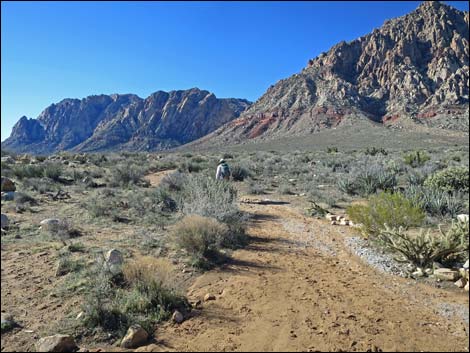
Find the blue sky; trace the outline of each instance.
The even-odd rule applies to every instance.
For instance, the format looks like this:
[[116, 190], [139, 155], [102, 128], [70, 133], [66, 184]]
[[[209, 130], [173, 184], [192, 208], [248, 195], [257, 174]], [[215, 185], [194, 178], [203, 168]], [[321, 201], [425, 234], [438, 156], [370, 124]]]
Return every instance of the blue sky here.
[[[408, 1], [344, 2], [113, 2], [11, 2], [1, 1], [1, 139], [8, 137], [15, 122], [23, 115], [36, 118], [45, 107], [66, 98], [82, 98], [92, 94], [131, 93], [144, 97], [158, 90], [172, 90], [196, 87], [214, 92], [219, 97], [245, 98], [253, 101], [260, 97], [270, 85], [301, 70], [309, 59], [328, 49], [341, 40], [352, 40], [381, 26], [386, 19], [401, 16], [415, 9], [420, 2]], [[447, 1], [453, 6], [468, 11], [468, 2]]]

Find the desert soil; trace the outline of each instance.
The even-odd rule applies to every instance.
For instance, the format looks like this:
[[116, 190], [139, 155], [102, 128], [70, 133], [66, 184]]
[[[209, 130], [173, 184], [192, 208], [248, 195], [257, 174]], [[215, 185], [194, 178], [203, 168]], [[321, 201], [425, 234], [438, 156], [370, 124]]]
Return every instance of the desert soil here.
[[[166, 323], [156, 329], [155, 342], [137, 351], [387, 351], [468, 351], [468, 323], [458, 316], [450, 317], [440, 314], [439, 307], [449, 304], [468, 307], [469, 299], [468, 293], [458, 289], [441, 289], [411, 280], [378, 272], [350, 252], [343, 242], [347, 237], [356, 235], [351, 228], [331, 225], [325, 221], [304, 216], [302, 207], [290, 198], [283, 204], [240, 203], [241, 208], [252, 215], [248, 230], [253, 240], [248, 247], [231, 252], [232, 260], [221, 268], [207, 272], [195, 278], [187, 293], [191, 302], [203, 301], [200, 308], [193, 311], [190, 318], [180, 325]], [[77, 303], [43, 296], [54, 276], [52, 263], [48, 263], [48, 255], [41, 252], [32, 254], [26, 248], [7, 252], [2, 250], [2, 308], [6, 299], [8, 307], [22, 307], [31, 333], [22, 330], [2, 338], [2, 351], [21, 347], [29, 349], [37, 338], [37, 330], [47, 322], [54, 321]], [[162, 175], [155, 175], [148, 178], [152, 185], [158, 184]], [[102, 346], [85, 348], [117, 351], [122, 349]], [[204, 302], [203, 297], [209, 293], [215, 295], [216, 300]]]

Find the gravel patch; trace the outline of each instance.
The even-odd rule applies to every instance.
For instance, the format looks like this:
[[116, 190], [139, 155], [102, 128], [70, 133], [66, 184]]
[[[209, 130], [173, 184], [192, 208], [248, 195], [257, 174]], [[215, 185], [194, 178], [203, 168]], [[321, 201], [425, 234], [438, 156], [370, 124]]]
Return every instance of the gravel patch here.
[[382, 251], [372, 246], [365, 240], [359, 237], [350, 237], [345, 239], [346, 246], [354, 253], [371, 266], [382, 272], [400, 276], [405, 278], [408, 277], [409, 270], [407, 268], [407, 264], [401, 263], [396, 261], [391, 254]]
[[452, 319], [457, 318], [463, 321], [468, 325], [469, 323], [469, 308], [467, 305], [461, 304], [442, 303], [437, 306], [436, 311], [438, 314], [448, 319]]

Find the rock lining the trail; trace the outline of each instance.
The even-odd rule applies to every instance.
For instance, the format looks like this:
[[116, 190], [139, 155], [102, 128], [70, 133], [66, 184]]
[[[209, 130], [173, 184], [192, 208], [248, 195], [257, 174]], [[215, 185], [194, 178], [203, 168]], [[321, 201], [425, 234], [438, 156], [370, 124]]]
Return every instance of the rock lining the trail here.
[[345, 239], [345, 244], [351, 251], [362, 259], [367, 263], [379, 271], [407, 278], [409, 271], [406, 264], [401, 263], [395, 260], [391, 254], [383, 252], [370, 246], [367, 241], [359, 237], [350, 237]]

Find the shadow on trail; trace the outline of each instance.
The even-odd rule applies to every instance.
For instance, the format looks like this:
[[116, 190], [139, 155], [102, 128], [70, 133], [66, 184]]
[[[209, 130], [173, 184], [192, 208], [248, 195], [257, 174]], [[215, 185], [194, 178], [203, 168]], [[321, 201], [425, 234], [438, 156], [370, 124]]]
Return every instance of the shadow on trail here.
[[220, 269], [226, 272], [239, 272], [242, 270], [246, 271], [255, 270], [280, 270], [280, 268], [275, 266], [268, 265], [252, 261], [243, 260], [230, 258]]

